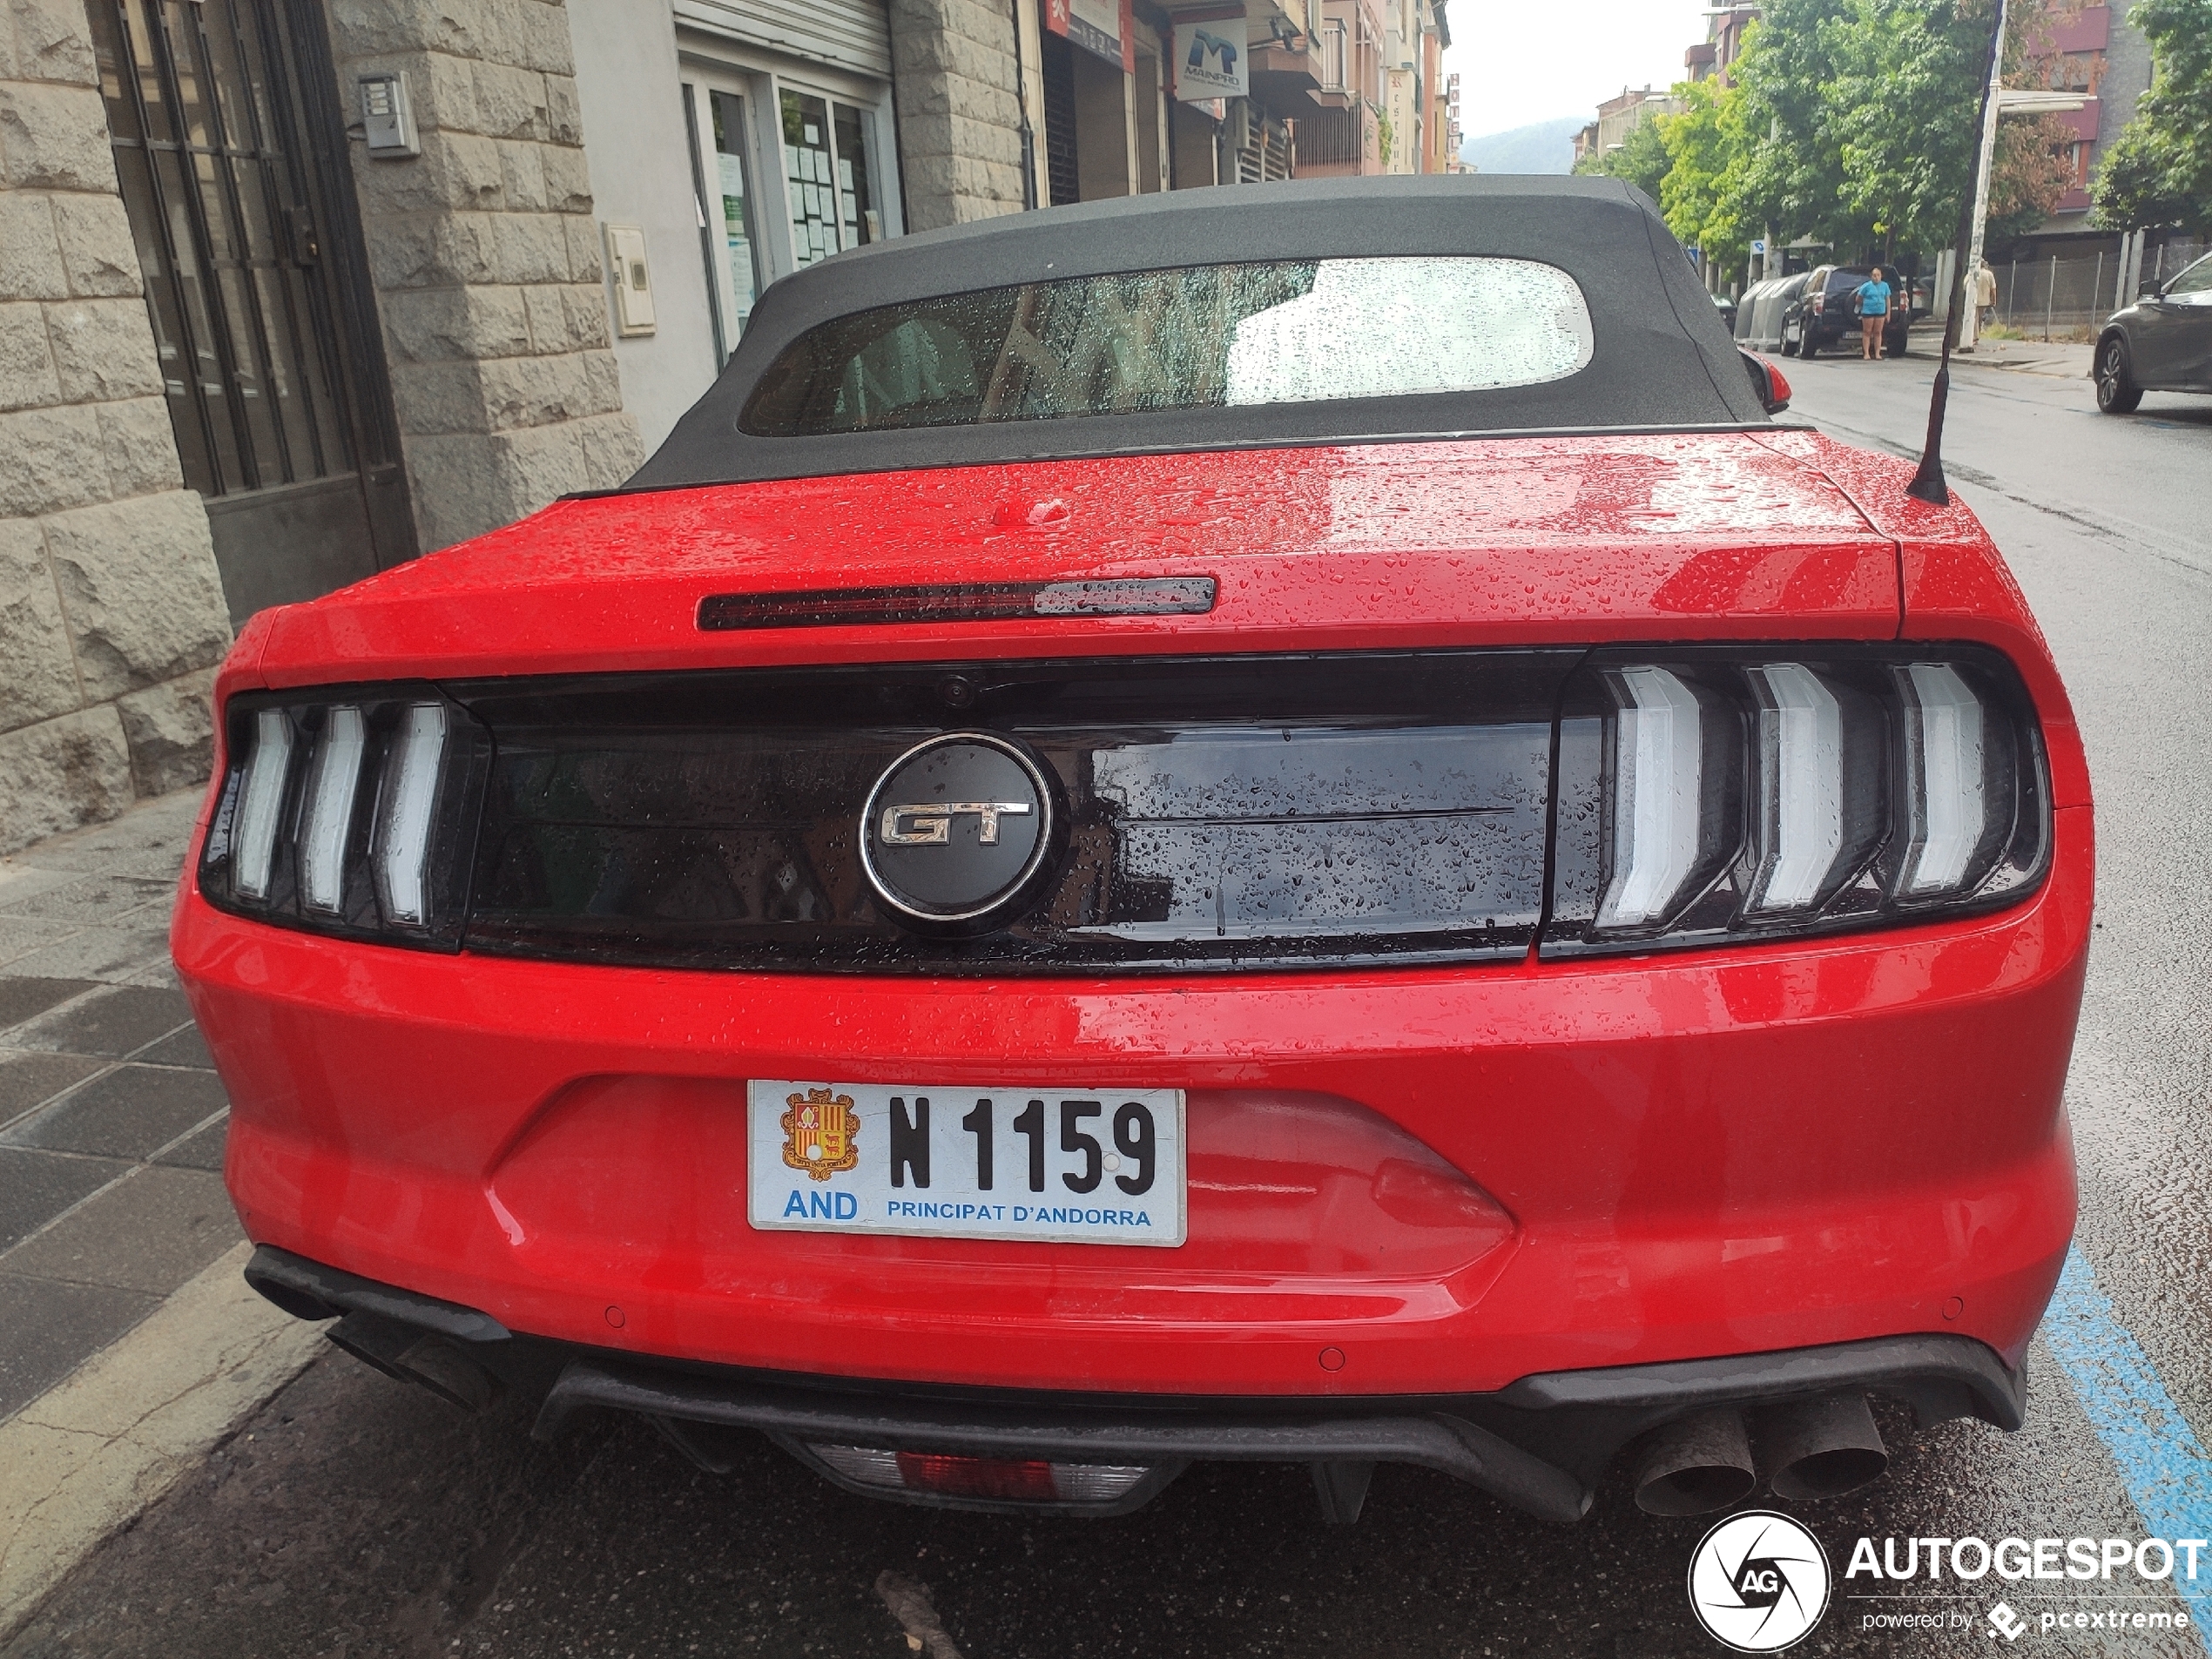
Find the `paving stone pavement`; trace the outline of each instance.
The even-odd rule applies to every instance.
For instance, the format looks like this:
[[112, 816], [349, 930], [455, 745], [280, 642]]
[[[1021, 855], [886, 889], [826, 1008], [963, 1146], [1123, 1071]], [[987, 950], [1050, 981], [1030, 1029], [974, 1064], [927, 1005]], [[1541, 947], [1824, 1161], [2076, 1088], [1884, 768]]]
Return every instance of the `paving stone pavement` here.
[[243, 1238], [220, 1180], [228, 1103], [169, 964], [167, 923], [182, 857], [202, 792], [195, 787], [141, 804], [113, 821], [51, 840], [0, 860], [0, 1424], [153, 1313], [168, 1296]]

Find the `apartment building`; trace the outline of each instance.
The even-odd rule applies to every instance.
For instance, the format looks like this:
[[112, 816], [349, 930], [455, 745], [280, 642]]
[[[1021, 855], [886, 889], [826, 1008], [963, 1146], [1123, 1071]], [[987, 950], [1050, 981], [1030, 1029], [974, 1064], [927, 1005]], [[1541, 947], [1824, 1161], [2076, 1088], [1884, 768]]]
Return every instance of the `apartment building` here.
[[2080, 95], [2082, 107], [2055, 117], [2074, 133], [2068, 158], [2074, 179], [2043, 233], [2087, 233], [2091, 182], [2101, 158], [2134, 114], [2138, 101], [2149, 86], [2152, 69], [2148, 41], [2127, 22], [2126, 7], [2093, 4], [2068, 8], [2052, 17], [2043, 37], [2027, 44], [2044, 89]]
[[1656, 115], [1681, 113], [1682, 103], [1664, 92], [1656, 92], [1649, 84], [1643, 89], [1623, 88], [1622, 93], [1597, 106], [1597, 119], [1580, 131], [1574, 138], [1575, 160], [1579, 163], [1589, 155], [1602, 155], [1620, 147], [1634, 130]]
[[1708, 40], [1689, 46], [1683, 61], [1689, 80], [1700, 81], [1713, 78], [1724, 88], [1730, 84], [1732, 64], [1742, 51], [1750, 26], [1759, 18], [1758, 6], [1741, 5], [1710, 10], [1707, 12]]

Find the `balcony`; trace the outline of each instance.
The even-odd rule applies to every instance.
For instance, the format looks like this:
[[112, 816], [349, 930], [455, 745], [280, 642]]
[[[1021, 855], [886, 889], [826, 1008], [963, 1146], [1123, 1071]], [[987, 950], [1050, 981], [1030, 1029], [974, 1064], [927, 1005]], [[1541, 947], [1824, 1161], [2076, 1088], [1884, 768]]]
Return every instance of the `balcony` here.
[[1325, 21], [1315, 35], [1318, 61], [1318, 84], [1306, 93], [1310, 103], [1332, 111], [1352, 111], [1359, 102], [1358, 96], [1350, 81], [1351, 53], [1345, 23], [1339, 18]]
[[1249, 85], [1251, 97], [1278, 118], [1292, 118], [1312, 111], [1315, 100], [1312, 95], [1323, 89], [1325, 75], [1324, 54], [1319, 34], [1311, 30], [1300, 35], [1252, 43], [1249, 48]]
[[1373, 112], [1364, 105], [1323, 111], [1309, 111], [1298, 123], [1297, 132], [1297, 173], [1301, 177], [1365, 175], [1380, 173], [1379, 134]]

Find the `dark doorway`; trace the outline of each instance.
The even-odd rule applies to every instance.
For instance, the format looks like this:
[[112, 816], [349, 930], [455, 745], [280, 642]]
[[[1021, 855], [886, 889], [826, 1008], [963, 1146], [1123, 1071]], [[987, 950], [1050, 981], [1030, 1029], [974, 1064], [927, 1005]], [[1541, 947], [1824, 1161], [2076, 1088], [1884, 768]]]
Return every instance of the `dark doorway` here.
[[1042, 34], [1041, 44], [1049, 206], [1067, 205], [1080, 200], [1076, 143], [1076, 77], [1072, 48], [1064, 37], [1047, 31]]
[[92, 24], [118, 174], [138, 250], [185, 484], [204, 496], [233, 622], [267, 606], [315, 597], [413, 556], [416, 550], [323, 22], [314, 0], [90, 0]]

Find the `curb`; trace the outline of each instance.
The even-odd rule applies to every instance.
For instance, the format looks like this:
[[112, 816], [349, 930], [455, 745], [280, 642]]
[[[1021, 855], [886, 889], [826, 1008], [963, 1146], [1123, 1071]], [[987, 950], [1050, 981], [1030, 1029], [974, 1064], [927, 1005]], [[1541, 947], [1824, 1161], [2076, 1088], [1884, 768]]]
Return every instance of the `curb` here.
[[302, 1371], [321, 1346], [321, 1328], [284, 1314], [246, 1285], [240, 1273], [253, 1246], [240, 1243], [191, 1279], [140, 1325], [0, 1427], [0, 1642], [15, 1633], [62, 1578], [198, 1464], [246, 1415]]

